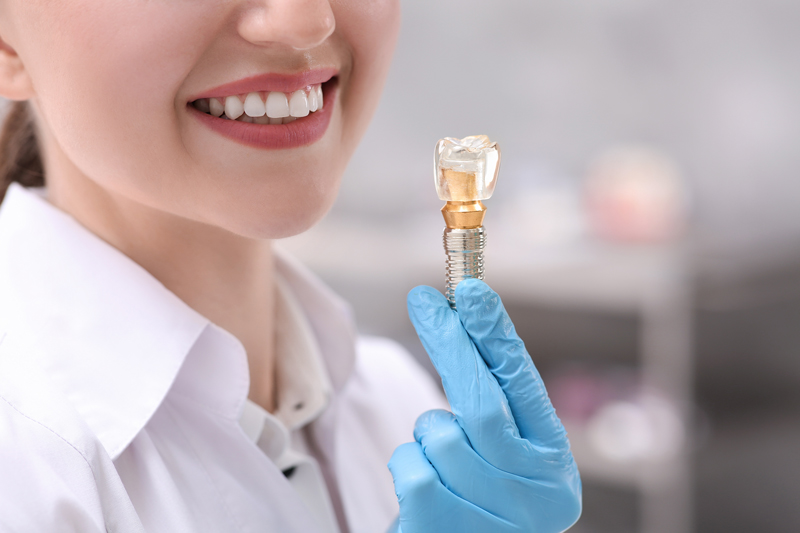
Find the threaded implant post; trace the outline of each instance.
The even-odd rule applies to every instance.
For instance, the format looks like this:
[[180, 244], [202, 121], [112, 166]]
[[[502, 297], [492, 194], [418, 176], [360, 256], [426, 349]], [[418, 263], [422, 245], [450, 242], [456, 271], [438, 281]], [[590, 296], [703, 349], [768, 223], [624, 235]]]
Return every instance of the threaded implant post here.
[[486, 241], [486, 234], [485, 229], [481, 226], [473, 229], [464, 229], [444, 228], [443, 239], [446, 256], [446, 290], [445, 295], [452, 309], [456, 309], [455, 294], [456, 286], [463, 280], [473, 278], [484, 280], [484, 261], [483, 252]]

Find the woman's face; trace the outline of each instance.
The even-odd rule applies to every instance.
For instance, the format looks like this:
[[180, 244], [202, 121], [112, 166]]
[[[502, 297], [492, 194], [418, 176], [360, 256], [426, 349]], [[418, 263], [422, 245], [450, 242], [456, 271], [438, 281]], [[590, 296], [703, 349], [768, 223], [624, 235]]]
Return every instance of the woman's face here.
[[[399, 26], [399, 0], [0, 0], [0, 36], [18, 55], [29, 78], [47, 161], [63, 161], [67, 171], [80, 173], [112, 193], [156, 209], [220, 227], [248, 237], [276, 238], [301, 232], [320, 219], [333, 202], [342, 173], [378, 101]], [[278, 116], [230, 121], [225, 115], [259, 114], [259, 101], [267, 114]], [[320, 86], [324, 107], [315, 111], [313, 101]], [[282, 119], [288, 101], [291, 113], [306, 117]], [[226, 113], [216, 117], [223, 105]]]

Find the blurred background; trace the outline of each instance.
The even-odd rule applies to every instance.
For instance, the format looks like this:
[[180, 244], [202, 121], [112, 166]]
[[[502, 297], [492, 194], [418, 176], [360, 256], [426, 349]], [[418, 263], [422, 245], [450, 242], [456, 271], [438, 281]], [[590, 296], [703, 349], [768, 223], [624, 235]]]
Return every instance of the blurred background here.
[[405, 294], [417, 283], [443, 288], [442, 221], [432, 179], [432, 149], [440, 137], [486, 134], [502, 146], [503, 158], [496, 194], [487, 203], [487, 281], [500, 293], [545, 380], [568, 431], [584, 480], [584, 514], [575, 532], [800, 532], [800, 131], [800, 3], [796, 0], [438, 0], [404, 0], [404, 25], [381, 107], [347, 174], [338, 203], [319, 227], [283, 243], [352, 303], [363, 333], [394, 337], [431, 369], [405, 314]]

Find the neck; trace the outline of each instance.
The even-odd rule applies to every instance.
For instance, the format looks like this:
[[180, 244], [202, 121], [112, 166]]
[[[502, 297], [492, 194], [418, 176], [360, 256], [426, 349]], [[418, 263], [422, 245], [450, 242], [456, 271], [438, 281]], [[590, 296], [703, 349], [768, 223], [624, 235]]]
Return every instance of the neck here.
[[275, 410], [274, 269], [272, 249], [269, 241], [244, 238], [217, 227], [193, 221], [154, 209], [103, 188], [84, 176], [53, 176], [48, 173], [48, 201], [70, 214], [91, 231], [139, 264], [192, 308], [239, 339], [246, 349], [251, 377], [249, 398], [271, 412]]

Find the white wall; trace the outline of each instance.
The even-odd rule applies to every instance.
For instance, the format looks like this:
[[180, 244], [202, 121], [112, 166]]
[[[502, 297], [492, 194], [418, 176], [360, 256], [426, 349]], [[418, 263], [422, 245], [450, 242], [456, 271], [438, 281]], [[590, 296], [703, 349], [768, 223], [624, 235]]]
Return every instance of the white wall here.
[[373, 124], [348, 171], [341, 197], [332, 215], [373, 220], [378, 206], [395, 205], [398, 216], [411, 208], [436, 209], [439, 205], [431, 186], [431, 154], [438, 137], [485, 133], [502, 143], [503, 169], [493, 205], [497, 208], [538, 179], [581, 180], [589, 159], [615, 143], [647, 143], [670, 153], [683, 168], [695, 197], [694, 220], [696, 232], [707, 241], [756, 243], [771, 240], [800, 243], [800, 173], [800, 1], [783, 0], [405, 0], [403, 29], [385, 95]]

